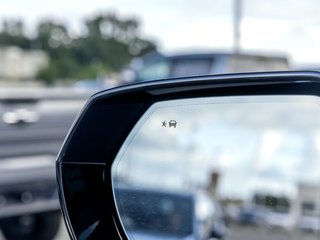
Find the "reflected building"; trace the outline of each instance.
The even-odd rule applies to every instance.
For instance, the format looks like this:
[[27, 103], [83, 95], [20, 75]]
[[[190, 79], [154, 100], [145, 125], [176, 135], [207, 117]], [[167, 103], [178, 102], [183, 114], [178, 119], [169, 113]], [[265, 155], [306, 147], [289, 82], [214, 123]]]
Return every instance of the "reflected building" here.
[[43, 51], [39, 50], [29, 50], [27, 51], [15, 46], [0, 48], [0, 82], [16, 82], [28, 80], [34, 80], [38, 72], [49, 64], [49, 58], [47, 54]]
[[299, 215], [302, 216], [316, 216], [320, 217], [320, 202], [319, 204], [320, 196], [319, 191], [320, 185], [300, 183], [298, 186], [298, 196], [297, 200], [299, 207]]

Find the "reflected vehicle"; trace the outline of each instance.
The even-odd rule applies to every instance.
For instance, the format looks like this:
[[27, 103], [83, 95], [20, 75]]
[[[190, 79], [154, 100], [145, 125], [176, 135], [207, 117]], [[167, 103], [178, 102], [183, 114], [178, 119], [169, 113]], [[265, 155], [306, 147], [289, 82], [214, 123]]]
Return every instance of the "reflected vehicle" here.
[[254, 207], [245, 207], [241, 209], [240, 210], [236, 219], [239, 224], [246, 225], [252, 225], [254, 226], [259, 225], [264, 223], [263, 215], [261, 211], [261, 210], [258, 209]]
[[[318, 213], [320, 208], [320, 74], [315, 72], [278, 72], [192, 77], [140, 83], [100, 92], [91, 98], [70, 133], [57, 161], [57, 171], [61, 204], [69, 232], [73, 239], [126, 239], [130, 240], [149, 239], [207, 239], [219, 233], [225, 240], [318, 240], [318, 234], [307, 234], [301, 230], [303, 216]], [[259, 222], [255, 217], [261, 213], [262, 223], [246, 227], [233, 221], [225, 228], [223, 211], [220, 202], [231, 219], [242, 206], [252, 206], [259, 211], [244, 213], [244, 218], [253, 223]], [[170, 126], [169, 121], [174, 121], [176, 127]]]
[[306, 232], [319, 233], [320, 231], [320, 217], [319, 215], [317, 216], [301, 216], [301, 218], [299, 220], [298, 225], [299, 229]]
[[116, 198], [119, 202], [118, 207], [123, 223], [129, 231], [127, 233], [130, 238], [135, 239], [196, 239], [197, 234], [195, 231], [195, 221], [194, 200], [192, 195], [163, 192], [151, 190], [117, 189], [115, 191]]
[[280, 212], [272, 212], [274, 211], [267, 213], [266, 219], [266, 223], [269, 228], [281, 228], [285, 230], [292, 231], [296, 226], [296, 220], [290, 213], [286, 211]]
[[298, 218], [297, 216], [301, 214], [301, 209], [295, 208], [296, 199], [290, 199], [289, 197], [279, 196], [273, 196], [269, 194], [268, 196], [264, 196], [265, 204], [265, 208], [264, 219], [265, 223], [268, 228], [280, 228], [288, 231], [292, 231], [296, 228]]
[[298, 228], [301, 230], [305, 232], [309, 232], [319, 234], [320, 230], [320, 216], [319, 207], [317, 204], [317, 200], [310, 201], [310, 199], [307, 201], [302, 202], [301, 206], [302, 210], [302, 214], [298, 220]]
[[122, 220], [123, 224], [127, 230], [127, 234], [130, 239], [142, 240], [143, 239], [186, 239], [190, 240], [203, 239], [208, 239], [211, 237], [221, 238], [225, 235], [226, 227], [219, 209], [214, 209], [219, 206], [213, 202], [209, 197], [203, 194], [181, 193], [155, 190], [151, 189], [115, 188], [115, 194], [118, 204], [118, 210]]

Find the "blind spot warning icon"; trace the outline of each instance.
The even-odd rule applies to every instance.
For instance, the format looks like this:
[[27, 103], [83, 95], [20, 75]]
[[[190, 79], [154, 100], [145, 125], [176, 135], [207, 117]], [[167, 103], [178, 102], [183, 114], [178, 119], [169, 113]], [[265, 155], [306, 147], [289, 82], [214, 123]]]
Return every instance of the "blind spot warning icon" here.
[[169, 128], [174, 127], [172, 128], [176, 128], [177, 124], [178, 123], [174, 120], [170, 120], [169, 123]]

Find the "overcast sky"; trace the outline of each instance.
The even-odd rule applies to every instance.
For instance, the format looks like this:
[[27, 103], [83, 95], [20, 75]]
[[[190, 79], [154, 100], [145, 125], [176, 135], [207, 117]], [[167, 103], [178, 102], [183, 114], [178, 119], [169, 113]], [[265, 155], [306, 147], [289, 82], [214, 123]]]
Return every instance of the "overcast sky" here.
[[[320, 122], [319, 101], [314, 97], [259, 96], [247, 98], [248, 97], [229, 97], [180, 100], [161, 102], [152, 106], [139, 121], [126, 140], [117, 156], [112, 168], [114, 181], [118, 184], [123, 184], [122, 180], [141, 188], [147, 187], [174, 190], [188, 190], [199, 187], [206, 188], [209, 184], [212, 172], [219, 173], [218, 192], [224, 197], [250, 198], [256, 192], [283, 194], [293, 197], [297, 194], [299, 184], [306, 184], [311, 186], [319, 184], [320, 175], [318, 170], [320, 166], [320, 143], [319, 139]], [[171, 119], [177, 120], [177, 128], [163, 127], [164, 120], [169, 124]]]
[[[66, 1], [60, 0], [51, 1], [39, 0], [13, 0], [7, 1], [1, 0], [0, 18], [6, 18], [17, 17], [25, 20], [30, 29], [41, 19], [53, 18], [59, 21], [67, 23], [75, 32], [81, 32], [80, 22], [96, 13], [111, 10], [123, 15], [131, 15], [139, 18], [142, 25], [142, 34], [156, 41], [162, 51], [170, 52], [188, 49], [195, 50], [213, 50], [217, 49], [232, 50], [233, 42], [232, 14], [233, 0], [160, 0], [147, 1], [143, 0], [92, 0], [88, 1], [70, 0]], [[242, 38], [241, 43], [243, 51], [257, 51], [287, 54], [293, 63], [305, 64], [309, 63], [320, 67], [320, 16], [317, 12], [320, 8], [320, 0], [243, 0]]]

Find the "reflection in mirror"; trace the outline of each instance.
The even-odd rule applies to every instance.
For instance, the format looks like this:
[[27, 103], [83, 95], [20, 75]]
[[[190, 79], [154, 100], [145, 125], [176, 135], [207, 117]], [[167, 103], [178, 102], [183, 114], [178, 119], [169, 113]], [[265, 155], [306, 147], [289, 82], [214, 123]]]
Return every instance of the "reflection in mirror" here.
[[143, 116], [125, 141], [112, 166], [112, 174], [114, 191], [118, 212], [129, 239], [200, 239], [221, 238], [229, 240], [238, 239], [318, 239], [320, 232], [320, 109], [318, 96], [240, 96], [229, 97], [190, 99], [160, 102], [153, 105]]

